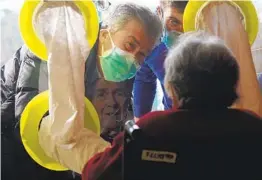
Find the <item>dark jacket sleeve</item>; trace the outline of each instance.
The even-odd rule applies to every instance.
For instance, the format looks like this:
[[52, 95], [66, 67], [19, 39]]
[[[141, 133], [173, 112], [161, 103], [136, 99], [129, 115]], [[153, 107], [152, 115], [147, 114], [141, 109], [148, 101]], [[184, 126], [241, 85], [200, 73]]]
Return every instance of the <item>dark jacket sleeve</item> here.
[[12, 59], [11, 59], [5, 64], [1, 67], [1, 107], [2, 131], [11, 132], [7, 130], [15, 126], [15, 103], [16, 85], [19, 74], [21, 61], [20, 58], [20, 53], [21, 49], [20, 47], [15, 54]]
[[21, 140], [19, 124], [20, 116], [28, 102], [39, 93], [39, 83], [43, 84], [43, 88], [48, 81], [44, 78], [41, 82], [40, 79], [39, 73], [42, 61], [30, 52], [28, 48], [24, 45], [16, 52], [12, 59], [11, 59], [1, 67], [1, 120], [2, 129], [1, 133], [2, 137], [1, 156], [2, 163], [6, 165], [2, 169], [3, 179], [35, 179], [39, 180], [56, 179], [70, 180], [74, 179], [71, 172], [61, 172], [51, 171], [40, 166], [31, 158], [25, 150]]
[[5, 164], [2, 168], [2, 179], [17, 179], [18, 175], [13, 172], [17, 163], [16, 162], [17, 147], [13, 138], [14, 127], [16, 123], [15, 118], [15, 103], [16, 85], [20, 67], [21, 62], [20, 61], [20, 53], [21, 47], [15, 54], [12, 59], [6, 62], [1, 68], [1, 127], [2, 125], [1, 132], [1, 160], [3, 164]]

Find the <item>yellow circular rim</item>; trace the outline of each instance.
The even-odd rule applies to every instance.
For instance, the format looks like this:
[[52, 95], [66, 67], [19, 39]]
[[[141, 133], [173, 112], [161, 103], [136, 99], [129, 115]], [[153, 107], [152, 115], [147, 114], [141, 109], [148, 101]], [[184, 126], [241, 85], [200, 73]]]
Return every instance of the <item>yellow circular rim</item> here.
[[[252, 2], [250, 1], [241, 1], [233, 0], [235, 1], [231, 1], [236, 4], [241, 10], [242, 11], [246, 21], [246, 32], [247, 30], [250, 45], [252, 45], [254, 42], [257, 36], [259, 29], [259, 22], [257, 13], [255, 8]], [[184, 32], [193, 31], [197, 30], [195, 26], [196, 22], [196, 18], [199, 11], [200, 10], [201, 10], [203, 5], [207, 2], [212, 0], [201, 1], [189, 0], [184, 12], [183, 19]]]
[[[41, 59], [43, 60], [47, 60], [48, 59], [47, 50], [44, 44], [38, 37], [34, 29], [33, 22], [33, 18], [34, 12], [39, 4], [43, 1], [41, 0], [26, 0], [23, 5], [20, 11], [19, 20], [19, 27], [21, 35], [22, 38], [27, 47], [37, 56]], [[83, 16], [87, 33], [87, 37], [86, 37], [90, 46], [90, 48], [92, 48], [96, 41], [98, 35], [99, 29], [99, 21], [97, 11], [95, 5], [92, 1], [80, 0], [75, 0], [74, 2], [80, 10]]]
[[[50, 170], [59, 171], [64, 171], [69, 170], [64, 167], [54, 160], [46, 155], [44, 151], [41, 147], [39, 143], [38, 135], [39, 125], [43, 116], [48, 110], [48, 96], [49, 98], [48, 91], [40, 93], [36, 96], [28, 103], [23, 112], [21, 116], [20, 123], [20, 133], [22, 140], [23, 146], [24, 144], [25, 149], [32, 159], [41, 166]], [[100, 136], [100, 124], [98, 115], [93, 105], [89, 100], [85, 98], [85, 103], [86, 107], [85, 112], [85, 127], [91, 130]]]

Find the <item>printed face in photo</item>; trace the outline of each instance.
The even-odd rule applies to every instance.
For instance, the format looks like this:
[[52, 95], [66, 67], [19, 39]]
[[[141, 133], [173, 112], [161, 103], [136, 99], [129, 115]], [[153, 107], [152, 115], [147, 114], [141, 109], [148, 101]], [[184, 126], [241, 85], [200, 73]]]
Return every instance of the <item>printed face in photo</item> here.
[[[100, 119], [101, 129], [103, 131], [113, 131], [117, 128], [117, 124], [118, 122], [123, 123], [121, 122], [126, 121], [128, 103], [131, 95], [131, 91], [127, 87], [125, 82], [116, 83], [114, 82], [110, 82], [103, 79], [100, 79], [96, 81], [92, 102], [98, 114]], [[130, 91], [130, 93], [127, 92]]]

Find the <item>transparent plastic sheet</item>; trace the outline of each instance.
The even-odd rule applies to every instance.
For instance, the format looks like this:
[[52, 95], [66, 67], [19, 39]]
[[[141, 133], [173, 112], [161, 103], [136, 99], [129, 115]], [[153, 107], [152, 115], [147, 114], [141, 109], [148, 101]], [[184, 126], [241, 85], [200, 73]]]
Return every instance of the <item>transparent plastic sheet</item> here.
[[247, 34], [245, 30], [245, 20], [240, 9], [232, 2], [220, 2], [214, 1], [206, 4], [206, 6], [199, 12], [196, 26], [200, 29], [204, 29], [210, 33], [218, 36], [222, 38], [230, 49], [231, 49], [237, 60], [240, 68], [240, 78], [238, 86], [238, 92], [240, 97], [233, 107], [236, 108], [250, 110], [262, 117], [262, 99], [256, 75], [256, 73], [252, 57], [251, 50]]
[[[258, 12], [259, 26], [259, 31], [256, 39], [253, 45], [252, 46], [252, 53], [255, 66], [257, 74], [258, 73], [262, 73], [262, 1], [260, 0], [252, 0], [253, 3], [255, 7], [257, 12]], [[262, 80], [260, 80], [261, 88], [261, 93], [262, 91]]]
[[85, 106], [84, 99], [84, 81], [85, 61], [90, 52], [90, 48], [86, 39], [86, 31], [84, 27], [84, 20], [76, 5], [71, 1], [44, 1], [35, 14], [34, 23], [35, 28], [38, 34], [45, 44], [48, 50], [49, 100], [49, 116], [43, 119], [39, 133], [39, 143], [48, 156], [56, 160], [62, 165], [72, 170], [81, 174], [83, 168], [87, 161], [95, 154], [102, 151], [110, 145], [96, 134], [84, 127], [84, 110]]
[[162, 111], [164, 110], [163, 99], [163, 92], [160, 81], [158, 80], [157, 79], [157, 84], [156, 93], [153, 104], [151, 112], [152, 111]]

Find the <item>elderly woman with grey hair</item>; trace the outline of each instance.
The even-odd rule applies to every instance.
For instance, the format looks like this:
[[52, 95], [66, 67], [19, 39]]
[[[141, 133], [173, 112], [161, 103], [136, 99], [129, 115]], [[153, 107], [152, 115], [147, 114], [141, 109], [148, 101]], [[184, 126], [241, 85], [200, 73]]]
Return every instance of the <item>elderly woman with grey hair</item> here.
[[[116, 137], [111, 147], [93, 157], [84, 168], [83, 175], [83, 180], [110, 179], [124, 179], [121, 175], [123, 165], [129, 165], [124, 167], [124, 178], [125, 180], [134, 179], [138, 180], [147, 179], [153, 180], [166, 179], [176, 179], [180, 180], [197, 179], [254, 179], [262, 177], [260, 168], [262, 146], [261, 140], [262, 136], [262, 122], [260, 118], [248, 112], [229, 108], [237, 99], [237, 95], [236, 88], [239, 76], [239, 71], [237, 63], [231, 52], [220, 39], [202, 32], [195, 32], [182, 35], [177, 43], [170, 51], [165, 62], [166, 75], [165, 76], [165, 82], [167, 90], [174, 102], [180, 108], [169, 111], [149, 113], [136, 123], [140, 128], [143, 135], [137, 135], [135, 140], [126, 144], [124, 157], [125, 163], [122, 165], [123, 145], [124, 132]], [[149, 146], [144, 145], [149, 141], [140, 142], [135, 145], [127, 145], [131, 143], [142, 140], [140, 139], [145, 136], [154, 143]], [[163, 156], [157, 156], [167, 152], [173, 156], [169, 156], [169, 160], [164, 161]], [[148, 147], [151, 147], [152, 151], [148, 151]], [[147, 153], [141, 153], [146, 149]], [[157, 150], [152, 149], [154, 146]], [[142, 147], [135, 146], [142, 145]]]
[[223, 108], [231, 106], [237, 98], [237, 94], [236, 89], [239, 73], [238, 65], [230, 51], [224, 44], [223, 41], [215, 37], [210, 37], [201, 31], [194, 33], [188, 33], [180, 38], [173, 49], [168, 55], [165, 62], [166, 75], [165, 78], [165, 87], [170, 97], [172, 97], [174, 103], [179, 107], [197, 107], [198, 109], [207, 108]]

